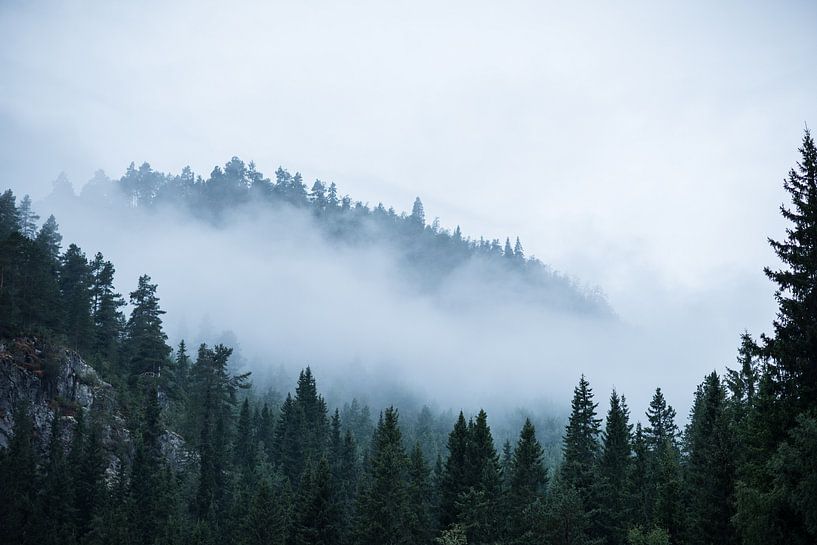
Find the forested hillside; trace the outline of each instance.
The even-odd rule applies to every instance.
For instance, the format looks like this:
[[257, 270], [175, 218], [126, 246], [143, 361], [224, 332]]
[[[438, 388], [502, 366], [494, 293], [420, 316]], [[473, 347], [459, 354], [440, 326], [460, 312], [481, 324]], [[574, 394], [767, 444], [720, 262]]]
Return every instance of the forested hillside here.
[[[207, 178], [195, 175], [188, 166], [178, 176], [154, 171], [148, 163], [138, 166], [131, 164], [120, 179], [112, 180], [98, 171], [76, 198], [70, 183], [63, 177], [55, 181], [53, 193], [45, 204], [73, 202], [91, 207], [133, 209], [157, 213], [169, 209], [186, 212], [199, 220], [216, 225], [228, 223], [237, 216], [256, 214], [280, 216], [293, 211], [306, 213], [331, 244], [361, 247], [376, 245], [397, 254], [402, 272], [413, 287], [426, 294], [445, 288], [444, 282], [469, 267], [489, 287], [502, 290], [507, 296], [562, 311], [601, 316], [611, 316], [611, 310], [599, 290], [581, 286], [574, 280], [554, 270], [536, 258], [527, 256], [518, 237], [502, 240], [468, 237], [458, 226], [452, 230], [441, 227], [439, 219], [427, 218], [420, 197], [416, 198], [409, 213], [400, 213], [379, 203], [373, 207], [340, 193], [336, 184], [315, 180], [309, 189], [300, 173], [291, 174], [282, 168], [277, 169], [273, 180], [264, 176], [252, 162], [246, 164], [235, 156], [222, 167], [216, 166]], [[282, 231], [299, 227], [283, 224], [276, 227]], [[277, 234], [270, 233], [270, 245]]]
[[[48, 402], [48, 423], [32, 414], [31, 393], [0, 401], [12, 408], [0, 417], [12, 426], [0, 458], [0, 542], [9, 544], [206, 543], [321, 545], [458, 544], [809, 544], [817, 542], [817, 149], [806, 131], [797, 164], [784, 183], [792, 201], [781, 209], [789, 227], [783, 239], [769, 241], [782, 263], [764, 271], [776, 285], [779, 307], [773, 334], [755, 339], [746, 332], [737, 351], [737, 366], [703, 376], [688, 417], [683, 423], [658, 387], [645, 415], [630, 415], [624, 391], [596, 396], [580, 368], [558, 458], [548, 453], [549, 443], [529, 419], [511, 442], [497, 445], [486, 412], [456, 415], [441, 446], [437, 419], [426, 410], [408, 420], [398, 407], [328, 406], [309, 367], [302, 370], [292, 393], [281, 399], [250, 388], [252, 375], [232, 371], [228, 346], [169, 347], [157, 286], [144, 274], [126, 300], [114, 288], [115, 266], [99, 253], [90, 258], [73, 243], [65, 248], [53, 215], [40, 225], [29, 200], [6, 191], [0, 198], [0, 364], [2, 377], [25, 376]], [[345, 241], [372, 236], [393, 238], [404, 248], [406, 260], [440, 264], [440, 275], [462, 260], [484, 257], [548, 282], [563, 282], [536, 261], [525, 260], [520, 245], [470, 240], [426, 224], [419, 199], [410, 217], [353, 204], [317, 182], [309, 193], [299, 178], [279, 169], [275, 185], [236, 159], [204, 182], [187, 171], [173, 178], [143, 168], [131, 168], [117, 185], [103, 180], [89, 187], [82, 199], [124, 197], [127, 205], [149, 207], [183, 203], [206, 221], [219, 222], [229, 208], [250, 199], [277, 207], [284, 201], [319, 216], [327, 232]], [[54, 393], [64, 351], [82, 356], [98, 372], [97, 391], [112, 391], [107, 403], [79, 403], [73, 393]], [[169, 429], [180, 434], [190, 455], [180, 464], [169, 459], [162, 438]], [[570, 303], [594, 312], [605, 305], [574, 289]], [[129, 431], [121, 441], [110, 441], [113, 426]]]

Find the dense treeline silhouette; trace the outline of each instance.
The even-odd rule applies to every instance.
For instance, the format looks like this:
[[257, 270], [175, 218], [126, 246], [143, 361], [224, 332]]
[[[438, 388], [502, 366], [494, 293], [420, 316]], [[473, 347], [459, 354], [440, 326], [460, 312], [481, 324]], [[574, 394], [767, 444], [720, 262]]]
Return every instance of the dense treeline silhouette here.
[[[439, 220], [428, 221], [420, 197], [415, 199], [410, 213], [400, 213], [379, 203], [374, 207], [340, 194], [336, 185], [316, 180], [309, 190], [299, 172], [293, 175], [282, 168], [277, 169], [273, 181], [266, 177], [253, 165], [234, 157], [222, 167], [216, 166], [207, 179], [195, 175], [189, 167], [176, 176], [153, 170], [147, 162], [137, 167], [132, 163], [119, 180], [111, 180], [100, 171], [82, 188], [79, 197], [74, 197], [71, 184], [63, 176], [54, 183], [53, 199], [97, 207], [137, 209], [148, 214], [168, 209], [181, 210], [197, 219], [221, 226], [238, 217], [256, 213], [283, 214], [290, 212], [305, 214], [333, 244], [366, 245], [376, 244], [398, 255], [401, 270], [412, 283], [423, 291], [438, 289], [453, 274], [470, 264], [482, 280], [526, 301], [535, 302], [561, 310], [608, 317], [612, 313], [603, 295], [596, 289], [587, 289], [533, 257], [526, 256], [519, 238], [508, 237], [505, 241], [470, 238], [457, 226], [453, 231], [440, 227]], [[292, 228], [284, 222], [280, 229]]]
[[[657, 388], [642, 423], [633, 422], [624, 396], [612, 391], [606, 411], [600, 409], [588, 380], [583, 375], [575, 388], [558, 466], [547, 464], [533, 424], [527, 420], [515, 441], [498, 450], [484, 410], [469, 418], [460, 413], [448, 435], [445, 454], [429, 460], [427, 436], [415, 432], [410, 442], [396, 407], [384, 408], [373, 427], [359, 406], [330, 411], [309, 368], [302, 370], [294, 392], [277, 405], [245, 394], [250, 376], [230, 372], [230, 348], [201, 346], [192, 358], [183, 342], [173, 352], [167, 344], [155, 285], [144, 275], [131, 295], [132, 313], [125, 319], [122, 297], [112, 290], [113, 266], [99, 254], [89, 261], [74, 244], [61, 254], [56, 222], [50, 217], [38, 231], [29, 201], [17, 203], [9, 190], [0, 197], [0, 335], [34, 334], [70, 345], [88, 357], [117, 388], [134, 437], [133, 455], [121, 457], [115, 474], [107, 473], [101, 438], [105, 416], [97, 412], [52, 420], [48, 443], [42, 449], [26, 406], [17, 408], [11, 442], [0, 458], [0, 540], [4, 543], [95, 543], [450, 544], [626, 543], [637, 544], [810, 544], [817, 538], [817, 148], [806, 131], [797, 164], [784, 183], [793, 203], [781, 211], [790, 224], [783, 241], [770, 241], [783, 265], [765, 272], [777, 285], [778, 312], [773, 335], [754, 340], [747, 332], [741, 337], [737, 368], [706, 375], [696, 392], [687, 424], [679, 430], [675, 411]], [[182, 470], [170, 469], [159, 440], [166, 426], [181, 431], [195, 455]], [[156, 184], [152, 193], [135, 191], [136, 199], [156, 198], [159, 186], [181, 191], [184, 186]], [[74, 430], [67, 444], [61, 440], [66, 425]], [[236, 198], [226, 184], [219, 199]]]

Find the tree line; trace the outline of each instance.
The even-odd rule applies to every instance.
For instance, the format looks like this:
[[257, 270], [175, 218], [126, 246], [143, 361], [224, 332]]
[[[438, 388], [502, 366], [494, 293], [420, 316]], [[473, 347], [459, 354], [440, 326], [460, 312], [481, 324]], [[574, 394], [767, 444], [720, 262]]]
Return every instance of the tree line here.
[[[780, 208], [789, 225], [784, 239], [770, 241], [783, 266], [765, 270], [777, 287], [778, 312], [772, 336], [742, 335], [735, 368], [707, 374], [694, 393], [692, 409], [682, 430], [675, 411], [657, 388], [642, 422], [632, 420], [625, 397], [614, 390], [602, 412], [588, 380], [583, 375], [575, 387], [558, 465], [545, 464], [543, 447], [529, 419], [514, 440], [497, 448], [484, 410], [468, 418], [461, 411], [448, 435], [445, 454], [429, 460], [423, 440], [408, 441], [396, 407], [384, 408], [367, 438], [338, 408], [331, 412], [309, 367], [300, 372], [294, 393], [275, 406], [246, 394], [250, 376], [231, 372], [229, 347], [200, 345], [194, 359], [183, 342], [173, 352], [167, 344], [155, 287], [145, 276], [130, 297], [134, 309], [125, 321], [120, 298], [108, 284], [104, 257], [88, 261], [75, 246], [60, 254], [55, 221], [50, 217], [38, 231], [31, 224], [31, 212], [8, 191], [0, 199], [2, 336], [39, 332], [68, 343], [99, 361], [120, 395], [133, 437], [133, 449], [120, 454], [112, 472], [102, 445], [106, 414], [100, 411], [78, 412], [75, 419], [53, 417], [46, 447], [39, 448], [32, 420], [25, 405], [16, 410], [12, 440], [0, 456], [0, 541], [7, 543], [191, 543], [388, 545], [393, 544], [731, 544], [810, 544], [817, 539], [817, 153], [809, 132], [804, 134], [798, 163], [784, 182], [792, 203]], [[171, 468], [162, 449], [162, 435], [168, 427], [181, 431], [193, 455], [181, 470]]]

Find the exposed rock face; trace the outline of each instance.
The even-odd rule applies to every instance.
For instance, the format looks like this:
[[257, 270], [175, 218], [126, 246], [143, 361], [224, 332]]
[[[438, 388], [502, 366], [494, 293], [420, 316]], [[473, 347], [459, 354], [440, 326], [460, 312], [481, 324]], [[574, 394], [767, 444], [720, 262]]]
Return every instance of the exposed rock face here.
[[[67, 441], [73, 433], [77, 413], [82, 410], [87, 417], [91, 410], [102, 415], [103, 429], [103, 444], [109, 455], [108, 474], [112, 476], [117, 472], [122, 456], [130, 457], [134, 448], [131, 434], [119, 409], [114, 388], [99, 377], [98, 373], [75, 352], [67, 349], [50, 350], [33, 338], [24, 338], [0, 343], [0, 449], [7, 446], [12, 432], [14, 411], [21, 402], [27, 406], [33, 418], [36, 438], [41, 449], [45, 450], [48, 443], [53, 417], [64, 419]], [[178, 471], [192, 460], [182, 437], [171, 431], [165, 431], [161, 438], [162, 450], [172, 468]]]

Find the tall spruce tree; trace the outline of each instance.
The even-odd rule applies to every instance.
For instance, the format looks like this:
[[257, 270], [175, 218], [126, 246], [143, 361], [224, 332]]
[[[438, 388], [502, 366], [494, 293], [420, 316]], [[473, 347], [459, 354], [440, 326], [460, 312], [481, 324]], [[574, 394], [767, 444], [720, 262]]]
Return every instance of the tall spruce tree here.
[[536, 438], [535, 429], [529, 418], [525, 420], [512, 457], [510, 487], [506, 496], [506, 510], [507, 520], [506, 535], [511, 543], [519, 540], [534, 529], [530, 514], [536, 503], [543, 500], [548, 480], [546, 468], [543, 463], [544, 452], [540, 443]]
[[402, 441], [402, 436], [398, 423], [398, 412], [392, 407], [388, 407], [380, 418], [372, 440], [371, 451], [366, 475], [363, 481], [363, 487], [358, 496], [357, 507], [356, 542], [360, 545], [399, 545], [408, 544], [410, 540], [407, 481], [407, 461]]
[[726, 545], [736, 542], [736, 536], [730, 521], [733, 515], [735, 469], [734, 465], [735, 453], [725, 390], [717, 374], [713, 372], [707, 376], [697, 392], [685, 436], [686, 454], [685, 473], [685, 496], [687, 500], [686, 542], [691, 545], [718, 543]]
[[457, 506], [458, 497], [467, 489], [469, 484], [468, 477], [468, 458], [469, 431], [464, 415], [461, 411], [453, 428], [448, 437], [448, 457], [445, 462], [440, 491], [440, 511], [439, 516], [441, 527], [445, 528], [458, 521], [459, 513]]
[[171, 350], [167, 343], [167, 336], [163, 330], [161, 316], [166, 313], [159, 307], [159, 300], [156, 294], [157, 284], [152, 284], [149, 275], [144, 275], [139, 278], [137, 289], [130, 294], [130, 301], [133, 308], [126, 327], [126, 338], [124, 347], [129, 373], [133, 375], [150, 374], [159, 375], [166, 362]]
[[92, 281], [90, 267], [84, 253], [75, 244], [71, 244], [61, 258], [60, 275], [60, 288], [63, 304], [63, 321], [64, 329], [71, 347], [81, 351], [93, 344], [92, 335], [92, 300], [91, 285]]
[[602, 448], [598, 465], [598, 478], [595, 484], [597, 488], [595, 496], [598, 502], [598, 526], [602, 536], [609, 545], [623, 545], [626, 541], [626, 534], [629, 527], [629, 519], [627, 511], [627, 484], [631, 469], [632, 444], [631, 446], [632, 426], [629, 422], [629, 410], [623, 397], [613, 390], [610, 397], [610, 403], [606, 418], [605, 429], [602, 435]]
[[579, 384], [575, 387], [571, 413], [565, 432], [563, 444], [563, 462], [561, 468], [561, 477], [566, 485], [574, 487], [579, 493], [587, 508], [590, 508], [591, 492], [595, 478], [594, 471], [600, 447], [599, 440], [601, 419], [596, 418], [596, 406], [592, 390], [586, 378], [582, 374]]

